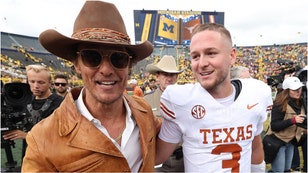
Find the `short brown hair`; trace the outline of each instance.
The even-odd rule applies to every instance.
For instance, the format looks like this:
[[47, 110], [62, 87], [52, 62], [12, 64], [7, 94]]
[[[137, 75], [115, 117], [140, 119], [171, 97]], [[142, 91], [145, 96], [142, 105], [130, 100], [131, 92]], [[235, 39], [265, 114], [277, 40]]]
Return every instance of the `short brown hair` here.
[[204, 24], [200, 24], [198, 25], [194, 28], [191, 36], [193, 36], [198, 33], [206, 30], [219, 32], [219, 33], [223, 34], [230, 42], [232, 47], [232, 40], [230, 32], [226, 29], [223, 25], [215, 23], [206, 23]]

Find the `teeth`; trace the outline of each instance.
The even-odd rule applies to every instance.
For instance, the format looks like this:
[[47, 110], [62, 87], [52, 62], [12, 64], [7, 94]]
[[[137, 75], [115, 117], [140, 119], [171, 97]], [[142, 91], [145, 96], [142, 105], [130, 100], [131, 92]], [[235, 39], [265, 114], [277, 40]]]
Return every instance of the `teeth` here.
[[206, 76], [204, 75], [209, 75], [214, 71], [203, 71], [205, 72], [200, 72], [201, 75]]
[[100, 84], [107, 85], [112, 85], [116, 83], [114, 82], [100, 82]]
[[209, 75], [211, 73], [199, 73], [202, 75]]

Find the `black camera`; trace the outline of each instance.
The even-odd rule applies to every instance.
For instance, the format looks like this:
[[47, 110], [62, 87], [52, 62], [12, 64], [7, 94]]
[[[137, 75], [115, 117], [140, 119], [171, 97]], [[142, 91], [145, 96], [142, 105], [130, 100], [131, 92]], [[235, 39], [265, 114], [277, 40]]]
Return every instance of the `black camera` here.
[[279, 68], [275, 70], [277, 70], [282, 71], [277, 75], [275, 76], [271, 76], [267, 78], [267, 81], [268, 85], [275, 87], [279, 87], [280, 84], [282, 84], [284, 79], [285, 75], [290, 74], [291, 74], [300, 70], [300, 67], [295, 64], [292, 61], [288, 60], [278, 59], [277, 62], [279, 66]]
[[17, 82], [12, 83], [8, 83], [3, 86], [1, 85], [2, 89], [1, 98], [1, 147], [5, 150], [7, 161], [5, 164], [7, 168], [6, 172], [16, 172], [14, 169], [17, 164], [13, 157], [11, 147], [15, 148], [15, 142], [12, 140], [4, 140], [3, 135], [5, 132], [17, 129], [22, 130], [24, 129], [24, 121], [26, 118], [26, 105], [32, 100], [32, 95], [29, 84]]
[[32, 94], [30, 89], [29, 84], [17, 82], [13, 82], [15, 83], [8, 83], [3, 86], [3, 90], [1, 96], [1, 132], [6, 131], [17, 129], [22, 129], [23, 123], [24, 118], [25, 120], [26, 114], [26, 105], [30, 102], [32, 98]]

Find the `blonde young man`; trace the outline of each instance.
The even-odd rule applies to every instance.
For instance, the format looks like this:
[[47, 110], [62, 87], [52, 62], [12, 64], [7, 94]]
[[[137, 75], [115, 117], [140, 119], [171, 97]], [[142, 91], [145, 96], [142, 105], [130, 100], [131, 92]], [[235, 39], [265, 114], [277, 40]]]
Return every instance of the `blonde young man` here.
[[[146, 66], [146, 70], [151, 74], [155, 75], [158, 83], [158, 87], [155, 91], [150, 94], [144, 96], [145, 100], [151, 105], [154, 115], [158, 117], [162, 118], [162, 116], [159, 110], [160, 104], [160, 98], [164, 90], [170, 85], [176, 84], [178, 75], [179, 74], [184, 70], [178, 70], [176, 64], [175, 58], [169, 55], [164, 55], [161, 59], [157, 64], [150, 64]], [[184, 165], [183, 158], [182, 147], [179, 145], [168, 159], [168, 160], [163, 163], [161, 167], [158, 167], [154, 170], [157, 172], [184, 172]]]
[[114, 4], [101, 1], [90, 0], [85, 3], [75, 21], [72, 37], [67, 37], [54, 30], [47, 30], [40, 34], [39, 41], [49, 52], [73, 62], [75, 70], [81, 77], [84, 83], [84, 87], [71, 89], [58, 109], [50, 116], [39, 123], [28, 133], [27, 138], [28, 147], [23, 161], [22, 172], [154, 172], [155, 146], [157, 133], [160, 127], [160, 122], [153, 114], [150, 107], [143, 98], [123, 94], [126, 87], [130, 69], [134, 64], [150, 55], [153, 50], [153, 46], [150, 42], [146, 41], [138, 45], [132, 45], [126, 31], [123, 19]]
[[184, 160], [185, 172], [265, 172], [265, 165], [262, 144], [260, 135], [263, 130], [263, 123], [267, 117], [267, 110], [272, 104], [271, 88], [263, 82], [253, 79], [230, 80], [230, 68], [234, 64], [236, 56], [236, 50], [232, 46], [231, 36], [228, 30], [224, 26], [212, 23], [198, 25], [193, 32], [190, 46], [191, 64], [192, 70], [198, 82], [194, 84], [178, 85], [174, 85], [168, 86], [161, 96], [161, 112], [164, 118], [157, 142], [156, 159], [156, 164], [161, 163], [167, 159], [178, 145], [179, 142], [182, 142]]

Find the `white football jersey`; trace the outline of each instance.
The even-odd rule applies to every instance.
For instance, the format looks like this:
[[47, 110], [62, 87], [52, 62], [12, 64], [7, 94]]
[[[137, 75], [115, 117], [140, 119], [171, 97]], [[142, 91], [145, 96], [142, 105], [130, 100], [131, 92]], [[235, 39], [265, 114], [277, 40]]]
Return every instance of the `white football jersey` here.
[[169, 85], [161, 97], [161, 113], [164, 119], [159, 136], [160, 139], [170, 143], [178, 143], [183, 140], [183, 149], [185, 168], [185, 172], [250, 172], [252, 146], [252, 140], [263, 131], [263, 123], [267, 117], [267, 108], [272, 105], [272, 97], [270, 87], [261, 81], [253, 79], [241, 79], [242, 89], [237, 99], [230, 106], [225, 106], [216, 101], [199, 83], [182, 85]]

